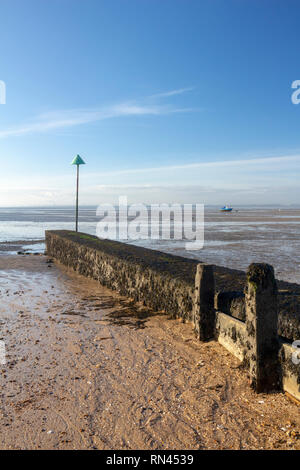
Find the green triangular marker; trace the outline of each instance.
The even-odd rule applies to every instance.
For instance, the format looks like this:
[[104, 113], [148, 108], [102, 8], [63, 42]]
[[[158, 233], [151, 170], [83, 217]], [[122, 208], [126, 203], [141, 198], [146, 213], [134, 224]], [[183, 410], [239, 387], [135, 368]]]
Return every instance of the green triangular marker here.
[[70, 163], [73, 165], [80, 165], [85, 164], [85, 163], [82, 158], [78, 155], [73, 159], [74, 160]]

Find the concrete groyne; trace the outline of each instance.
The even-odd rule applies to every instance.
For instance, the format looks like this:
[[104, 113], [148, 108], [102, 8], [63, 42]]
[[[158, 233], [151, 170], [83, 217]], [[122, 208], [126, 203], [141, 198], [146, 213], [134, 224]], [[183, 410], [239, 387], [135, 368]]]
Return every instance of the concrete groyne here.
[[88, 234], [65, 231], [46, 231], [47, 254], [79, 273], [97, 280], [102, 284], [155, 310], [193, 323], [196, 334], [200, 341], [217, 340], [228, 350], [243, 362], [249, 373], [251, 386], [258, 392], [269, 392], [283, 389], [300, 401], [300, 364], [297, 364], [296, 351], [292, 343], [300, 338], [300, 323], [298, 314], [292, 308], [290, 314], [286, 308], [282, 310], [281, 305], [288, 306], [283, 299], [283, 292], [279, 292], [272, 267], [266, 264], [253, 264], [249, 266], [246, 277], [242, 271], [239, 277], [243, 279], [243, 291], [239, 279], [236, 290], [231, 289], [234, 285], [231, 278], [226, 291], [226, 269], [201, 263], [185, 258], [109, 240], [101, 240]]

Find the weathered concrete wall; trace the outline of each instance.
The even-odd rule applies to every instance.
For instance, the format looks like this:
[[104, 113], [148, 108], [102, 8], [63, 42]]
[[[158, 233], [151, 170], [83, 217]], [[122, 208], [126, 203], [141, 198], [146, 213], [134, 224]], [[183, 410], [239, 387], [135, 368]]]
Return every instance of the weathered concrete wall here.
[[278, 335], [291, 341], [295, 341], [300, 339], [300, 298], [299, 294], [293, 293], [279, 293], [278, 300], [278, 307], [279, 311], [278, 320]]
[[146, 305], [158, 311], [164, 311], [174, 317], [181, 317], [187, 320], [192, 320], [192, 316], [194, 289], [194, 281], [197, 263], [191, 260], [109, 240], [102, 240], [85, 234], [65, 231], [46, 231], [46, 238], [47, 253], [79, 273], [97, 280], [103, 285], [117, 291], [122, 295], [132, 298], [136, 301], [142, 301]]
[[215, 284], [213, 270], [212, 266], [198, 263], [195, 279], [194, 304], [193, 311], [193, 321], [196, 334], [200, 341], [207, 341], [214, 338], [215, 334], [215, 321], [216, 323], [214, 304], [214, 298]]
[[228, 350], [246, 364], [249, 368], [250, 382], [256, 392], [268, 392], [283, 389], [300, 401], [300, 357], [295, 359], [297, 349], [278, 335], [278, 290], [272, 266], [265, 264], [250, 264], [247, 273], [247, 283], [245, 291], [245, 323], [227, 314], [231, 311], [233, 301], [243, 297], [235, 292], [215, 294], [215, 307], [224, 309], [226, 313], [217, 312], [216, 335], [219, 342]]
[[[278, 299], [278, 335], [290, 341], [294, 341], [300, 338], [300, 297], [298, 293], [279, 292]], [[222, 291], [215, 294], [215, 306], [216, 310], [220, 311], [240, 320], [246, 322], [245, 295], [243, 291]]]
[[[197, 336], [203, 341], [215, 339], [248, 366], [252, 385], [256, 391], [271, 391], [277, 388], [282, 388], [300, 400], [300, 366], [292, 363], [292, 354], [296, 351], [289, 343], [279, 338], [277, 325], [278, 313], [278, 300], [285, 297], [277, 295], [277, 288], [272, 267], [264, 264], [254, 264], [249, 267], [245, 292], [238, 291], [220, 292], [215, 295], [215, 276], [217, 288], [223, 285], [226, 274], [222, 268], [202, 264], [192, 260], [109, 240], [102, 240], [86, 234], [64, 231], [47, 231], [46, 235], [47, 253], [79, 273], [97, 280], [103, 285], [118, 291], [120, 294], [141, 302], [157, 311], [162, 311], [176, 318], [180, 317], [193, 322]], [[291, 322], [286, 310], [282, 317], [280, 328], [294, 339], [299, 339], [297, 321]]]
[[246, 317], [245, 310], [245, 294], [241, 291], [223, 291], [215, 293], [215, 306], [216, 310], [217, 310], [232, 316], [244, 322]]
[[[295, 364], [292, 359], [296, 349], [292, 347], [292, 345], [285, 342], [281, 342], [280, 356], [280, 360], [282, 377], [282, 388], [300, 401], [300, 364]], [[300, 354], [299, 357], [300, 360]]]
[[279, 350], [278, 327], [278, 319], [277, 284], [275, 279], [273, 267], [267, 264], [259, 263], [254, 263], [249, 266], [247, 273], [247, 286], [245, 291], [246, 309], [246, 319], [247, 343], [249, 351], [250, 381], [252, 387], [258, 392], [266, 392], [277, 390], [280, 386], [279, 365], [278, 356]]
[[230, 352], [235, 356], [242, 361], [247, 360], [248, 347], [247, 346], [247, 338], [246, 327], [245, 323], [224, 313], [217, 311], [216, 314], [216, 339]]

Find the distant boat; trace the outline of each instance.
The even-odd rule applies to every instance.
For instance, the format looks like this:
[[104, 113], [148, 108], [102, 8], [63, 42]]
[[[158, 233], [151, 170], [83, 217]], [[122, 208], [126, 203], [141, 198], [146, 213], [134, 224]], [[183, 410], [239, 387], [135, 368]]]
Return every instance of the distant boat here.
[[233, 210], [229, 205], [228, 207], [227, 205], [223, 207], [219, 210], [222, 212], [231, 212]]

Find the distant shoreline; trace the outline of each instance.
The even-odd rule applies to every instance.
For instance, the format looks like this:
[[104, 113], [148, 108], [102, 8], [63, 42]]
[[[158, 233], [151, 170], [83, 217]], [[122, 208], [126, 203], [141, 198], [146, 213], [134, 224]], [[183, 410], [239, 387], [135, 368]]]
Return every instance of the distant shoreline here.
[[11, 254], [15, 254], [19, 251], [26, 251], [30, 252], [30, 250], [24, 250], [23, 246], [29, 246], [34, 245], [41, 244], [45, 243], [45, 239], [31, 240], [26, 240], [8, 241], [4, 241], [0, 242], [0, 256], [2, 252], [3, 253], [7, 254], [8, 251]]

